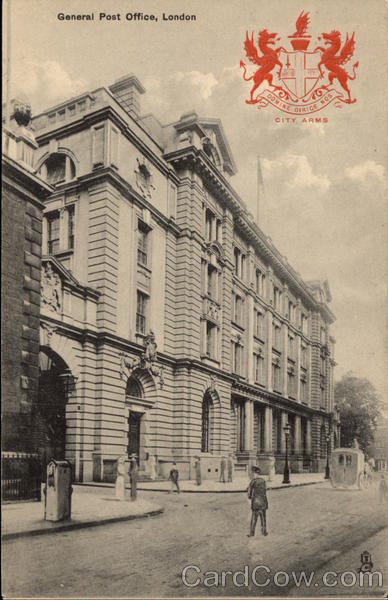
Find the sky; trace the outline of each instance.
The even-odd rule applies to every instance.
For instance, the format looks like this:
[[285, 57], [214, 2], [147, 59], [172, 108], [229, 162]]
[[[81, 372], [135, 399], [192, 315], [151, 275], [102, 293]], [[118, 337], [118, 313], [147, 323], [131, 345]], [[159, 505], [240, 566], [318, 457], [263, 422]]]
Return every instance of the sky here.
[[[304, 279], [328, 279], [333, 299], [330, 306], [337, 319], [331, 330], [336, 340], [336, 380], [350, 369], [356, 376], [368, 378], [387, 403], [387, 82], [387, 6], [384, 0], [174, 0], [9, 0], [11, 5], [11, 95], [24, 93], [31, 102], [33, 114], [83, 91], [109, 85], [124, 74], [135, 73], [148, 92], [142, 97], [142, 114], [151, 112], [163, 123], [174, 121], [186, 112], [195, 110], [199, 116], [221, 118], [238, 170], [231, 183], [253, 213], [257, 215], [257, 157], [260, 157], [264, 186], [262, 197], [268, 210], [259, 224], [277, 247]], [[356, 44], [350, 66], [357, 60], [359, 64], [356, 80], [349, 82], [355, 103], [338, 109], [332, 104], [313, 116], [328, 118], [326, 123], [277, 122], [275, 118], [288, 116], [271, 107], [260, 110], [245, 103], [251, 86], [241, 78], [240, 59], [247, 61], [243, 46], [246, 30], [257, 38], [258, 31], [265, 28], [278, 34], [282, 45], [287, 45], [301, 9], [310, 13], [310, 32], [314, 44], [322, 32], [338, 30], [343, 38], [354, 32]], [[60, 11], [69, 14], [95, 14], [95, 21], [58, 21]], [[158, 22], [126, 21], [125, 14], [139, 12], [158, 15]], [[162, 21], [163, 12], [167, 14], [196, 14], [196, 21]], [[99, 21], [99, 12], [121, 15], [121, 20]]]

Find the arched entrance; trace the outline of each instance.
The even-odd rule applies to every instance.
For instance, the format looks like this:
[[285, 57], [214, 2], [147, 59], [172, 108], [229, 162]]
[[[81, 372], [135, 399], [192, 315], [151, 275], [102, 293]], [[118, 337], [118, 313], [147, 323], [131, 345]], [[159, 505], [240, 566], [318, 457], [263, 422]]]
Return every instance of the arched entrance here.
[[[141, 447], [141, 424], [143, 413], [136, 410], [129, 410], [128, 421], [128, 456], [135, 454], [139, 463]], [[144, 396], [143, 389], [140, 383], [136, 377], [132, 376], [128, 380], [126, 388], [126, 401], [131, 405], [136, 405]]]
[[66, 447], [66, 404], [69, 391], [69, 384], [72, 379], [70, 370], [64, 360], [48, 347], [42, 347], [39, 354], [39, 378], [38, 399], [33, 414], [33, 435], [35, 448], [41, 458], [44, 467], [51, 458], [64, 459]]

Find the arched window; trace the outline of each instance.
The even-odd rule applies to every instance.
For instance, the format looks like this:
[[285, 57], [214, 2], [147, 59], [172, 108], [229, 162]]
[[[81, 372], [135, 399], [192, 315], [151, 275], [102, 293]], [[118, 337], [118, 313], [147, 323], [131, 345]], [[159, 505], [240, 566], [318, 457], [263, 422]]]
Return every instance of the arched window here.
[[53, 185], [72, 180], [75, 176], [76, 172], [74, 163], [70, 157], [67, 154], [59, 152], [55, 152], [48, 157], [39, 169], [39, 173], [44, 180]]
[[143, 396], [143, 391], [141, 386], [137, 379], [134, 377], [130, 377], [128, 380], [126, 388], [126, 396], [138, 398], [142, 398]]
[[201, 452], [211, 452], [211, 418], [212, 400], [210, 394], [206, 393], [203, 399], [202, 408], [202, 431]]

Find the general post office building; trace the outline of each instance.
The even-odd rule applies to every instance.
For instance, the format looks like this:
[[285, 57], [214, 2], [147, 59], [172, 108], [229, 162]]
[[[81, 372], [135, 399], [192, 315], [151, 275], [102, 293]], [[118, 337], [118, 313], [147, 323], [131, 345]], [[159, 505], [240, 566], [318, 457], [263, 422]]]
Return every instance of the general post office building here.
[[159, 476], [165, 476], [175, 460], [182, 478], [193, 478], [195, 458], [201, 456], [204, 478], [216, 478], [221, 457], [233, 454], [236, 474], [246, 473], [252, 463], [261, 465], [265, 474], [274, 457], [277, 472], [283, 469], [285, 457], [285, 424], [290, 424], [289, 449], [292, 472], [323, 470], [328, 447], [338, 444], [338, 427], [333, 402], [334, 341], [329, 332], [334, 317], [328, 305], [331, 299], [328, 282], [304, 281], [259, 228], [231, 184], [236, 166], [220, 120], [187, 113], [176, 122], [164, 126], [152, 115], [140, 116], [140, 100], [144, 90], [136, 76], [128, 75], [107, 88], [97, 89], [54, 107], [35, 117], [32, 122], [37, 148], [34, 152], [34, 172], [55, 190], [44, 200], [38, 407], [34, 425], [35, 444], [42, 455], [68, 458], [73, 464], [77, 481], [112, 481], [117, 457], [134, 453], [138, 456], [140, 473], [146, 477], [151, 456]]

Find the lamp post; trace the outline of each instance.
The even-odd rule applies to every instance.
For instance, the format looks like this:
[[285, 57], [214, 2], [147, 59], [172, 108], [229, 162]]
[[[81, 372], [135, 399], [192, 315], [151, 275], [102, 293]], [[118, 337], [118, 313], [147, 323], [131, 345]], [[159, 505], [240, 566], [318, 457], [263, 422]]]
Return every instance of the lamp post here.
[[327, 434], [326, 437], [327, 446], [326, 451], [327, 456], [325, 474], [325, 479], [330, 479], [330, 474], [329, 457], [330, 441], [331, 439], [330, 434]]
[[290, 476], [288, 460], [288, 442], [291, 429], [291, 427], [289, 423], [287, 423], [284, 427], [283, 429], [285, 434], [286, 448], [285, 464], [284, 469], [283, 484], [289, 484], [290, 482]]

